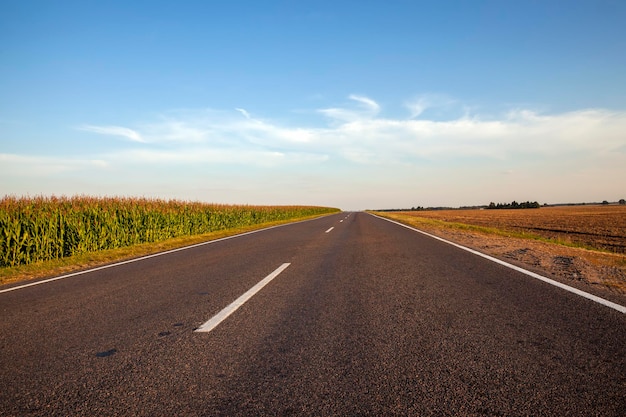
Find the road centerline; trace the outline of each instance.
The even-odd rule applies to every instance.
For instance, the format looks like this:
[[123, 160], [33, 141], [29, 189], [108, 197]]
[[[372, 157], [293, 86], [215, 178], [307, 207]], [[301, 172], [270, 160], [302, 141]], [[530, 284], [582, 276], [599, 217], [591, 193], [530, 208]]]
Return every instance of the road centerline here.
[[274, 279], [290, 265], [290, 263], [284, 263], [267, 276], [222, 310], [205, 323], [195, 330], [195, 332], [202, 332], [207, 333], [211, 331], [223, 321], [243, 305], [266, 285]]
[[330, 227], [329, 229], [324, 232], [327, 233], [331, 232], [334, 228], [335, 227]]

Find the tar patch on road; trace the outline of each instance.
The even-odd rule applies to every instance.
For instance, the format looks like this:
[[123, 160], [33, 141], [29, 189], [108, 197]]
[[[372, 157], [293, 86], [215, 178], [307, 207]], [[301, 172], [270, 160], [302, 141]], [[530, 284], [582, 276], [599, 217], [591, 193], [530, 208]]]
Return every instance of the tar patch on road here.
[[109, 349], [111, 350], [96, 353], [96, 357], [102, 358], [105, 357], [111, 356], [117, 353], [117, 349], [113, 348], [115, 349]]

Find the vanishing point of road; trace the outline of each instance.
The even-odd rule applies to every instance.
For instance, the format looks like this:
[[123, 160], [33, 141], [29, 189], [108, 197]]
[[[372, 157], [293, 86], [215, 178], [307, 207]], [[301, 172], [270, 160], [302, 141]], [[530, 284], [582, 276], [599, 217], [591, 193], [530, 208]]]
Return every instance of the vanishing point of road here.
[[0, 286], [0, 416], [358, 416], [626, 416], [626, 314], [620, 311], [404, 227], [365, 213], [342, 213], [217, 241], [18, 289]]

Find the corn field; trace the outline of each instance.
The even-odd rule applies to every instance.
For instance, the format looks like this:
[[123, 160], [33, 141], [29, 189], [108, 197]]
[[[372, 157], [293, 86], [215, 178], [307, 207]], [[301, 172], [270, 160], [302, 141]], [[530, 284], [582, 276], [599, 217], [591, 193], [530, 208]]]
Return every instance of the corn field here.
[[171, 200], [116, 198], [80, 197], [46, 197], [26, 198], [4, 197], [0, 202], [0, 267], [7, 267], [66, 257], [89, 252], [123, 247], [141, 243], [157, 242], [176, 237], [187, 236], [281, 220], [288, 220], [339, 211], [333, 208], [309, 206], [267, 206], [221, 205]]

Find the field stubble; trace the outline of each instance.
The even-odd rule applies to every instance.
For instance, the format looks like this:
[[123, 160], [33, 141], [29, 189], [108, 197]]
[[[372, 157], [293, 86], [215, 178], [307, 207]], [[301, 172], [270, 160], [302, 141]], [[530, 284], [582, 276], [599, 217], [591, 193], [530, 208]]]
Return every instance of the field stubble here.
[[610, 206], [588, 205], [584, 206], [545, 207], [538, 209], [510, 210], [454, 210], [377, 213], [497, 257], [513, 263], [572, 281], [580, 281], [604, 287], [621, 294], [626, 294], [626, 206]]

